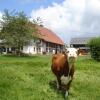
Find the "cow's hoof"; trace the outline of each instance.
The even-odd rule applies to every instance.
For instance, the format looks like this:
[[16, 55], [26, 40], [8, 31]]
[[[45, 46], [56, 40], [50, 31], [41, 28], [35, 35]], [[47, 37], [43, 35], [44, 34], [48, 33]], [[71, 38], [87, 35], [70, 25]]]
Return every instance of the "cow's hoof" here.
[[68, 96], [64, 98], [64, 100], [68, 100]]
[[65, 96], [65, 100], [69, 99], [68, 98], [68, 94], [69, 95], [68, 91], [66, 91]]

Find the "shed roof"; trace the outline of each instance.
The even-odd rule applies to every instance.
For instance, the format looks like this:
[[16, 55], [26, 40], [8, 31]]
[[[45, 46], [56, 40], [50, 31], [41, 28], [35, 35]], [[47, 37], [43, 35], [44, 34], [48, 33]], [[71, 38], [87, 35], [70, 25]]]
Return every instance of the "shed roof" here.
[[70, 44], [86, 44], [90, 41], [89, 40], [93, 38], [94, 37], [80, 37], [78, 38], [72, 38], [70, 42]]

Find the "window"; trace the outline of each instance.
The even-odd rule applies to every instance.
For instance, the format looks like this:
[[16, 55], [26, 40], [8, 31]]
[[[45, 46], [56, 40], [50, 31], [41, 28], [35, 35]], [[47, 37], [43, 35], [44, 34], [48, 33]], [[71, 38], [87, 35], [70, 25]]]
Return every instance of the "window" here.
[[35, 44], [35, 39], [34, 42]]
[[39, 47], [39, 52], [41, 52], [41, 47]]
[[36, 49], [35, 48], [34, 46], [34, 53]]

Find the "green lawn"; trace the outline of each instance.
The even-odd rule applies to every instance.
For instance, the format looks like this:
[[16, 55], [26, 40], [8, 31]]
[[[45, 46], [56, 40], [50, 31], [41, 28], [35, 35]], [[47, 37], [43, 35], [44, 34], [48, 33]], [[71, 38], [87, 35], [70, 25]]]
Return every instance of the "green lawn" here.
[[[49, 84], [51, 81], [55, 79], [53, 74], [52, 74], [50, 66], [51, 64], [51, 56], [42, 56], [24, 57], [18, 57], [0, 56], [0, 100], [64, 100], [63, 95], [62, 93], [57, 91], [57, 90], [53, 85]], [[93, 60], [86, 56], [87, 57], [79, 57], [76, 64], [76, 69], [74, 79], [71, 86], [70, 91], [69, 100], [100, 100], [100, 62], [97, 62]]]

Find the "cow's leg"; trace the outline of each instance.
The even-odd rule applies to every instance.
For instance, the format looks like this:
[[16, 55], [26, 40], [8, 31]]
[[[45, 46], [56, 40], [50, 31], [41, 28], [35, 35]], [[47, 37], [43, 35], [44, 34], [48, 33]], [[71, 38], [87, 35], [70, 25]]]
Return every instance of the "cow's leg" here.
[[69, 89], [72, 81], [71, 79], [67, 85], [65, 94], [65, 98], [67, 98], [69, 93]]
[[68, 92], [72, 81], [73, 80], [70, 80], [68, 84], [67, 85], [66, 91], [67, 90]]
[[60, 91], [61, 87], [61, 80], [59, 76], [57, 78], [57, 89], [59, 89]]
[[72, 67], [72, 68], [69, 75], [71, 75], [69, 77], [69, 81], [66, 88], [65, 98], [67, 98], [69, 93], [69, 89], [72, 81], [73, 79], [74, 71], [74, 67]]
[[59, 89], [59, 83], [57, 77], [56, 79], [57, 85], [57, 89]]

